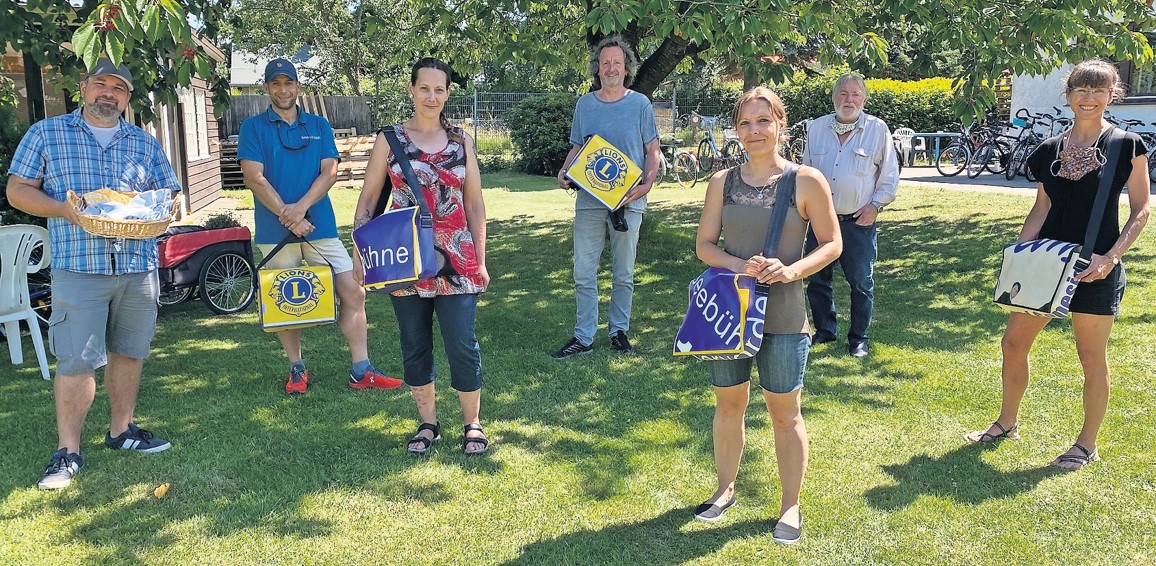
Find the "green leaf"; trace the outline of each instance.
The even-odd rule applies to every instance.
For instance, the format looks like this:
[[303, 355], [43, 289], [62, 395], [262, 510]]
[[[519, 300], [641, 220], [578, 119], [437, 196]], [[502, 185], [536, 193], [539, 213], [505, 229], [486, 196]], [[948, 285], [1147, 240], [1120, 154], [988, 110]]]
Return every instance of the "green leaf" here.
[[113, 31], [106, 34], [106, 44], [105, 49], [109, 57], [110, 61], [114, 66], [118, 66], [122, 63], [125, 49], [124, 42], [124, 37], [122, 33], [118, 31]]
[[207, 57], [203, 55], [199, 54], [195, 57], [195, 63], [197, 74], [199, 77], [207, 81], [211, 79], [212, 75], [212, 68]]
[[160, 16], [160, 8], [155, 4], [150, 4], [145, 10], [142, 20], [142, 24], [147, 40], [151, 43], [158, 43], [163, 27]]
[[165, 16], [166, 23], [173, 41], [178, 44], [181, 43], [183, 31], [182, 28], [186, 28], [187, 24], [180, 18], [173, 15]]
[[72, 43], [74, 52], [80, 57], [89, 50], [92, 44], [96, 39], [96, 33], [95, 28], [90, 22], [83, 22], [72, 36]]
[[181, 58], [176, 70], [177, 83], [182, 86], [188, 86], [191, 82], [192, 65], [187, 59]]

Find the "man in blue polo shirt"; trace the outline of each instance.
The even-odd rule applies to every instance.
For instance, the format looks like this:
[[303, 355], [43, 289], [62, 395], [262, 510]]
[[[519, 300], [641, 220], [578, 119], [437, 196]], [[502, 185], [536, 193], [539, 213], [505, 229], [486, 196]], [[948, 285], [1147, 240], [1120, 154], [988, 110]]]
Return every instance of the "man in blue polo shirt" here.
[[156, 239], [116, 239], [90, 235], [81, 228], [75, 210], [65, 201], [69, 189], [81, 195], [107, 187], [121, 191], [180, 190], [180, 184], [158, 141], [122, 118], [134, 87], [128, 69], [101, 58], [78, 87], [84, 105], [71, 114], [49, 118], [32, 125], [18, 146], [8, 173], [7, 195], [13, 207], [47, 219], [52, 257], [53, 308], [49, 323], [49, 342], [57, 362], [54, 392], [59, 446], [37, 484], [42, 489], [66, 488], [84, 463], [80, 451], [80, 434], [95, 395], [95, 370], [104, 367], [104, 386], [109, 398], [111, 420], [105, 443], [108, 448], [154, 453], [166, 450], [172, 445], [132, 422], [142, 371], [154, 335], [159, 290]]
[[[338, 236], [334, 211], [327, 193], [335, 181], [339, 158], [331, 126], [325, 118], [304, 112], [297, 104], [300, 86], [295, 66], [287, 59], [275, 59], [266, 65], [264, 88], [272, 102], [265, 112], [246, 119], [241, 126], [238, 154], [246, 185], [255, 196], [256, 244], [264, 257], [279, 243], [291, 234], [305, 238], [308, 242], [287, 244], [266, 265], [270, 268], [287, 268], [299, 266], [303, 260], [310, 265], [330, 265], [334, 269], [336, 290], [340, 300], [339, 325], [351, 349], [352, 367], [348, 384], [355, 389], [378, 388], [390, 389], [400, 387], [401, 380], [386, 376], [373, 367], [368, 356], [364, 290], [352, 278], [352, 259]], [[302, 359], [300, 329], [277, 332], [290, 364], [289, 378], [284, 389], [290, 394], [305, 393], [310, 377]]]

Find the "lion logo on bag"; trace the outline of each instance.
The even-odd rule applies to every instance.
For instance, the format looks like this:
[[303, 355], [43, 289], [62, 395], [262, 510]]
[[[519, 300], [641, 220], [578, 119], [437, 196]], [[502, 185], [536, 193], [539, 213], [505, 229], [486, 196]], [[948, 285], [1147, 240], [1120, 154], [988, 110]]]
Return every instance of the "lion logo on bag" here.
[[269, 295], [273, 300], [277, 309], [287, 314], [300, 317], [314, 310], [320, 303], [319, 299], [327, 290], [321, 280], [314, 272], [303, 269], [287, 269], [277, 274], [269, 290]]
[[585, 175], [589, 188], [608, 192], [625, 185], [628, 169], [627, 161], [620, 153], [611, 147], [599, 149], [588, 156], [585, 168]]

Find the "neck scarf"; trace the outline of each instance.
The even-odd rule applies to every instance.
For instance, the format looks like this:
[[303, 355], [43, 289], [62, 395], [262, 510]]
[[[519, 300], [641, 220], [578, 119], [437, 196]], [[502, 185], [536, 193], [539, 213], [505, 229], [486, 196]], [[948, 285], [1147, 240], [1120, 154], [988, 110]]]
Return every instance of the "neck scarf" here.
[[842, 123], [837, 120], [833, 120], [831, 123], [831, 129], [838, 135], [843, 135], [855, 129], [858, 123], [858, 120], [850, 123]]

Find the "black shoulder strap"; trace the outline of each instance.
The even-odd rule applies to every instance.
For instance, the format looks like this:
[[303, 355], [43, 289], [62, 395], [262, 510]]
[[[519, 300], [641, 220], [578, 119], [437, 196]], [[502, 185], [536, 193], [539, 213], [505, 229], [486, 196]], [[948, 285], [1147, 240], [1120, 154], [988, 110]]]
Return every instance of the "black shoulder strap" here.
[[406, 153], [393, 127], [387, 127], [382, 130], [383, 134], [390, 146], [391, 150], [405, 177], [408, 185], [421, 212], [421, 217], [430, 219], [432, 227], [432, 215], [422, 193], [422, 187], [417, 179]]
[[1107, 152], [1105, 165], [1101, 168], [1098, 189], [1089, 221], [1080, 257], [1086, 261], [1090, 261], [1107, 204], [1110, 187], [1115, 176], [1117, 165], [1123, 151], [1124, 135], [1121, 130], [1113, 126], [1110, 131], [1105, 145]]
[[777, 252], [790, 203], [795, 189], [798, 166], [794, 162], [787, 161], [777, 186], [775, 200], [772, 206], [772, 213], [763, 249], [763, 256], [772, 258]]

